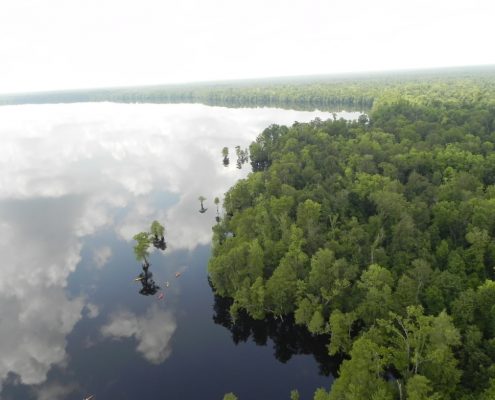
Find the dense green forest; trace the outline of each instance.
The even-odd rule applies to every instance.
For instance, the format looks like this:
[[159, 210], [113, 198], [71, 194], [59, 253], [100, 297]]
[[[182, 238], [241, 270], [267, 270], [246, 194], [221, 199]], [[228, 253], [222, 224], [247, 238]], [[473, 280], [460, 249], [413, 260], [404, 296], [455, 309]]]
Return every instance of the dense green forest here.
[[454, 94], [462, 93], [463, 98], [469, 101], [495, 90], [495, 66], [482, 67], [456, 68], [437, 70], [407, 71], [383, 73], [260, 79], [254, 80], [232, 81], [138, 87], [59, 91], [53, 92], [0, 95], [0, 104], [95, 102], [102, 101], [140, 103], [200, 103], [211, 105], [234, 107], [246, 107], [269, 106], [304, 110], [319, 109], [335, 111], [342, 109], [351, 110], [367, 110], [376, 104], [377, 100], [399, 96], [416, 100], [428, 92], [430, 99], [442, 98], [445, 102]]
[[244, 311], [256, 319], [294, 315], [295, 321], [315, 335], [328, 334], [328, 354], [345, 356], [329, 393], [324, 389], [316, 389], [315, 400], [411, 399], [495, 399], [495, 80], [465, 78], [399, 82], [398, 78], [386, 84], [381, 94], [358, 87], [350, 87], [353, 98], [374, 99], [373, 111], [355, 121], [317, 119], [309, 123], [295, 123], [290, 127], [273, 125], [264, 130], [250, 146], [252, 172], [225, 193], [223, 218], [214, 228], [213, 254], [209, 264], [209, 274], [216, 293], [234, 299], [230, 311], [233, 317]]

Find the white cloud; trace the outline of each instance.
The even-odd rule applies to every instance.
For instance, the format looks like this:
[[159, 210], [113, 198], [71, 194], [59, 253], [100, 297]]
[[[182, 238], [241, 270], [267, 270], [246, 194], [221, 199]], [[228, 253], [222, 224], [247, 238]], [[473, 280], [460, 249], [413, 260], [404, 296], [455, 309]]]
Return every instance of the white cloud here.
[[87, 303], [89, 304], [86, 304], [87, 314], [88, 318], [96, 318], [99, 314], [99, 307], [95, 304], [91, 303]]
[[[207, 244], [211, 237], [211, 227], [214, 222], [215, 208], [212, 203], [215, 196], [221, 197], [233, 182], [247, 173], [247, 168], [240, 171], [235, 168], [235, 154], [231, 156], [233, 166], [227, 169], [222, 166], [220, 151], [223, 146], [229, 146], [232, 152], [235, 145], [247, 146], [261, 130], [272, 123], [291, 123], [295, 120], [306, 121], [317, 115], [330, 117], [329, 113], [315, 113], [268, 109], [229, 109], [196, 105], [137, 105], [100, 103], [96, 104], [48, 105], [0, 108], [2, 146], [0, 150], [0, 199], [28, 199], [36, 197], [51, 199], [71, 209], [71, 236], [81, 237], [92, 234], [100, 229], [113, 227], [122, 239], [130, 241], [136, 232], [148, 229], [150, 222], [156, 218], [166, 225], [169, 249], [185, 248], [192, 249], [199, 244]], [[178, 194], [179, 201], [168, 209], [158, 208], [151, 194], [152, 190]], [[199, 214], [198, 195], [207, 197], [206, 206], [210, 208], [206, 214]], [[114, 218], [119, 209], [127, 210], [117, 223]], [[58, 210], [50, 210], [52, 219], [57, 217]]]
[[98, 268], [102, 268], [108, 261], [111, 258], [112, 254], [112, 249], [108, 246], [103, 246], [94, 250], [93, 255], [93, 261], [96, 267]]
[[64, 384], [56, 382], [36, 387], [33, 390], [36, 396], [37, 400], [64, 400], [77, 389], [77, 384]]
[[[0, 352], [0, 384], [12, 372], [19, 375], [21, 382], [28, 384], [37, 384], [44, 381], [47, 373], [53, 365], [60, 365], [66, 362], [66, 336], [81, 317], [83, 302], [80, 298], [68, 299], [64, 289], [69, 275], [75, 268], [79, 260], [80, 245], [72, 239], [65, 237], [64, 222], [51, 232], [49, 222], [51, 206], [42, 207], [45, 212], [35, 216], [27, 211], [26, 206], [0, 204], [0, 252], [2, 256], [2, 267], [0, 271]], [[47, 235], [42, 234], [45, 227]], [[63, 229], [57, 233], [58, 228]]]
[[412, 1], [378, 0], [371, 2], [364, 0], [334, 2], [326, 0], [252, 0], [248, 2], [217, 0], [184, 0], [179, 2], [168, 0], [143, 0], [138, 3], [132, 0], [48, 0], [43, 2], [30, 0], [3, 0], [0, 4], [0, 37], [9, 39], [0, 41], [0, 92], [42, 90], [80, 87], [113, 86], [221, 79], [403, 68], [495, 63], [495, 59], [489, 50], [492, 46], [492, 22], [495, 6], [492, 0], [420, 0]]
[[30, 296], [24, 299], [0, 296], [2, 321], [0, 329], [2, 339], [0, 345], [2, 356], [0, 363], [0, 378], [5, 379], [10, 371], [19, 375], [22, 382], [26, 384], [36, 384], [44, 381], [47, 373], [53, 365], [64, 363], [67, 355], [65, 350], [66, 336], [72, 329], [81, 316], [82, 300], [68, 301], [63, 291], [57, 290], [41, 292], [32, 289]]
[[154, 364], [161, 364], [171, 353], [170, 341], [177, 327], [175, 319], [173, 315], [170, 311], [164, 311], [153, 305], [148, 310], [145, 315], [140, 316], [128, 311], [122, 311], [117, 313], [110, 317], [110, 322], [101, 328], [102, 334], [106, 337], [117, 339], [134, 337], [137, 342], [137, 351], [142, 354], [145, 359]]

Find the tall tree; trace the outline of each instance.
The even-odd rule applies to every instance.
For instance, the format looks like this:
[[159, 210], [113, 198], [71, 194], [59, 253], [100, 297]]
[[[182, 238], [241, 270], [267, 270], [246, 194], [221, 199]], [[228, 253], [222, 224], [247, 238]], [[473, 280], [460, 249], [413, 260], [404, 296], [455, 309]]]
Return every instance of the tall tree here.
[[144, 266], [149, 266], [148, 258], [149, 256], [149, 248], [151, 244], [150, 234], [147, 232], [140, 232], [132, 238], [137, 242], [134, 247], [134, 251], [137, 261], [142, 262]]

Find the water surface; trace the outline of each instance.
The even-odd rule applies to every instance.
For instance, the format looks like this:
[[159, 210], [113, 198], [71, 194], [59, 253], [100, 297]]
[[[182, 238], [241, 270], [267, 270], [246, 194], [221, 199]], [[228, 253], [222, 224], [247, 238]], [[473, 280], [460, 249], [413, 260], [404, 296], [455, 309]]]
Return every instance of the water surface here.
[[[228, 305], [221, 299], [215, 299], [207, 280], [206, 266], [210, 251], [211, 227], [215, 222], [214, 196], [221, 197], [234, 182], [248, 173], [248, 168], [236, 169], [233, 146], [247, 147], [264, 128], [273, 123], [288, 124], [332, 117], [330, 113], [269, 109], [233, 109], [184, 104], [172, 105], [86, 103], [78, 104], [8, 106], [0, 108], [0, 248], [2, 259], [0, 274], [0, 399], [80, 399], [92, 393], [96, 399], [221, 399], [224, 393], [234, 391], [242, 400], [263, 398], [288, 399], [290, 390], [295, 388], [308, 397], [318, 386], [330, 386], [331, 361], [325, 355], [325, 343], [312, 339], [288, 321], [253, 322], [246, 318], [233, 327], [226, 314]], [[147, 229], [155, 218], [165, 224], [168, 249], [164, 252], [156, 251], [150, 256], [154, 278], [161, 287], [168, 280], [171, 286], [164, 289], [164, 299], [139, 295], [139, 284], [133, 281], [140, 270], [132, 251], [134, 233]], [[224, 145], [231, 148], [231, 165], [226, 169], [222, 164], [221, 150]], [[206, 196], [207, 213], [199, 214], [198, 195]]]

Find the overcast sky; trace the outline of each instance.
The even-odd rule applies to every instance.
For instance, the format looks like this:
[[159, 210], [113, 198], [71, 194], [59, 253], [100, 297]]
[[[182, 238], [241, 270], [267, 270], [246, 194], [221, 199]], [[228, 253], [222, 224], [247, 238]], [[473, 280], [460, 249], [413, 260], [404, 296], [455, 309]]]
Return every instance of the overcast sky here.
[[9, 0], [0, 0], [0, 93], [46, 90], [151, 84], [278, 76], [488, 64], [495, 64], [493, 24], [495, 20], [495, 1], [491, 0], [348, 0], [342, 1], [322, 0]]

